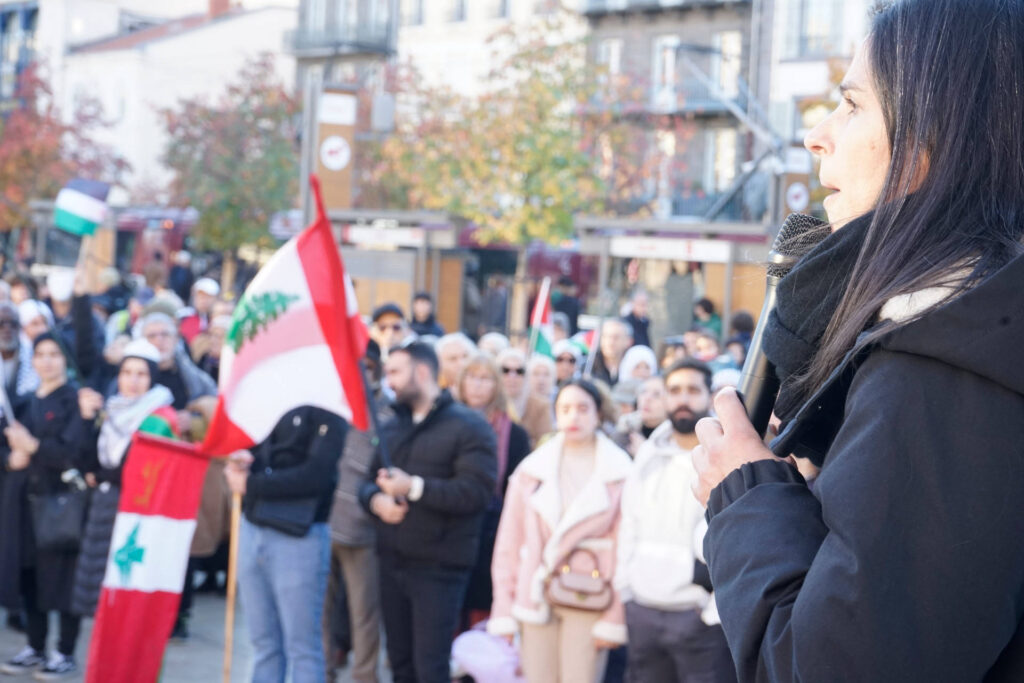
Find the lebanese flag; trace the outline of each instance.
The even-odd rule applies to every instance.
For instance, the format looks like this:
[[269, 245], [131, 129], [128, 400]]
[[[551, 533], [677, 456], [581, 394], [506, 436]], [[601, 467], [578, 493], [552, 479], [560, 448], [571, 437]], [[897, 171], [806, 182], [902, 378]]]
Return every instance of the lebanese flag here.
[[540, 290], [536, 299], [530, 325], [531, 353], [538, 353], [553, 358], [553, 327], [551, 321], [551, 304], [550, 297], [551, 277], [545, 277], [542, 282]]
[[165, 646], [177, 615], [204, 480], [209, 462], [192, 444], [137, 433], [127, 454], [122, 476], [121, 495], [89, 649], [86, 683], [132, 683], [140, 681], [156, 681], [159, 675]]
[[316, 406], [340, 415], [359, 429], [366, 430], [368, 417], [365, 394], [358, 361], [364, 355], [369, 335], [359, 316], [353, 285], [346, 274], [324, 208], [318, 180], [312, 175], [310, 179], [318, 213], [312, 225], [281, 247], [255, 277], [236, 307], [221, 355], [219, 401], [201, 451], [211, 455], [224, 455], [259, 444], [268, 436], [281, 417], [294, 408], [305, 405]]

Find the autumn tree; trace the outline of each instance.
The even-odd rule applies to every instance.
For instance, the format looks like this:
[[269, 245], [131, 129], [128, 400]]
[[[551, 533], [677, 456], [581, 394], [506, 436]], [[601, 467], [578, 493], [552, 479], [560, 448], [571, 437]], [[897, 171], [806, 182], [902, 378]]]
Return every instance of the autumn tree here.
[[649, 179], [656, 163], [644, 131], [650, 122], [637, 125], [644, 112], [644, 88], [641, 84], [614, 79], [586, 62], [586, 43], [582, 38], [552, 39], [566, 34], [566, 14], [553, 14], [527, 27], [508, 28], [492, 38], [496, 55], [504, 55], [488, 79], [491, 87], [479, 97], [467, 97], [443, 87], [425, 85], [411, 64], [391, 77], [399, 114], [393, 134], [370, 146], [359, 202], [364, 206], [383, 203], [391, 207], [442, 210], [462, 216], [479, 227], [483, 238], [521, 244], [537, 239], [555, 243], [572, 235], [574, 213], [641, 213], [650, 209]]
[[233, 277], [238, 248], [246, 243], [269, 247], [273, 242], [267, 230], [272, 213], [292, 207], [297, 196], [299, 168], [298, 148], [296, 142], [296, 115], [300, 107], [276, 76], [272, 56], [265, 54], [244, 65], [235, 79], [215, 102], [202, 97], [181, 100], [177, 107], [160, 111], [169, 137], [162, 160], [175, 174], [171, 189], [172, 202], [193, 207], [201, 214], [194, 233], [200, 248], [223, 252], [225, 264], [223, 278], [229, 282]]
[[76, 176], [116, 183], [127, 168], [127, 163], [108, 146], [97, 142], [94, 136], [107, 125], [99, 102], [90, 98], [79, 99], [69, 119], [65, 121], [48, 84], [37, 65], [24, 70], [18, 79], [14, 100], [18, 105], [6, 113], [0, 124], [0, 233], [6, 244], [14, 231], [24, 231], [31, 227], [30, 201], [36, 199], [53, 199], [66, 181]]

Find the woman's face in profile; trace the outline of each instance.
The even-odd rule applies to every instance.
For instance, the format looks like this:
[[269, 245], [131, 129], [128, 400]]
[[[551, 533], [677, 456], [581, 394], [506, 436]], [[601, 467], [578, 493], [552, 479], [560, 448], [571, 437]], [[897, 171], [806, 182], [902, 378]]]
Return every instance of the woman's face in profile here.
[[824, 200], [824, 207], [834, 229], [871, 210], [879, 198], [891, 157], [887, 133], [881, 105], [875, 90], [868, 58], [868, 45], [866, 41], [860, 46], [840, 87], [841, 101], [832, 113], [807, 134], [804, 146], [820, 159], [820, 181], [822, 185], [835, 191]]

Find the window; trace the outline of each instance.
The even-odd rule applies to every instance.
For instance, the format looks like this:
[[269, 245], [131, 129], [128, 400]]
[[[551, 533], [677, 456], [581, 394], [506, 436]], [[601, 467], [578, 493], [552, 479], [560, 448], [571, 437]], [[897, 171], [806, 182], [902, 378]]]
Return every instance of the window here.
[[307, 11], [306, 18], [306, 29], [310, 32], [325, 32], [327, 25], [327, 0], [309, 0], [306, 7]]
[[461, 22], [466, 20], [466, 0], [446, 0], [446, 5], [444, 9], [443, 17], [444, 21], [451, 23], [456, 22]]
[[657, 37], [654, 42], [652, 60], [652, 104], [655, 109], [669, 111], [675, 108], [676, 102], [677, 62], [676, 50], [680, 43], [679, 37], [671, 35]]
[[508, 0], [485, 0], [485, 11], [484, 16], [489, 19], [500, 19], [508, 17]]
[[621, 74], [621, 62], [623, 47], [623, 40], [619, 38], [602, 39], [598, 44], [596, 60], [598, 64], [605, 68], [609, 76], [615, 76]]
[[405, 26], [423, 25], [423, 0], [401, 0], [401, 24]]
[[786, 37], [783, 43], [785, 58], [810, 58], [831, 56], [842, 53], [843, 3], [839, 0], [789, 0], [787, 8]]
[[724, 192], [732, 183], [736, 177], [738, 144], [738, 137], [736, 129], [728, 128], [710, 129], [705, 137], [705, 157], [703, 185], [707, 193], [717, 193]]
[[739, 92], [739, 82], [741, 75], [741, 65], [742, 35], [740, 31], [728, 31], [715, 34], [713, 41], [713, 46], [715, 50], [711, 65], [712, 69], [711, 77], [725, 97], [735, 98]]

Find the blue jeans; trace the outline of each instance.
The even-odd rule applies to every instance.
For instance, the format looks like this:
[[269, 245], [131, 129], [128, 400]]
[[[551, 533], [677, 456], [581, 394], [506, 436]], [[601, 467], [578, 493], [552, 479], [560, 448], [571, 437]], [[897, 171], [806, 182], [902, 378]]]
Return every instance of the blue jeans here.
[[253, 524], [243, 517], [240, 537], [239, 560], [239, 592], [244, 609], [254, 652], [253, 683], [284, 683], [289, 664], [293, 683], [323, 683], [325, 676], [325, 662], [323, 650], [321, 622], [329, 567], [330, 545], [327, 524], [315, 523], [305, 537], [296, 537]]

